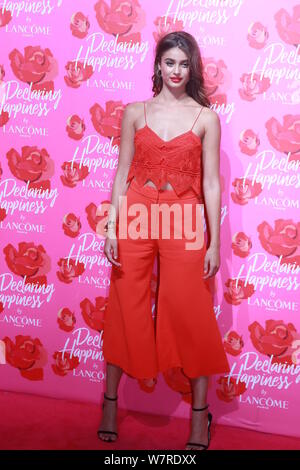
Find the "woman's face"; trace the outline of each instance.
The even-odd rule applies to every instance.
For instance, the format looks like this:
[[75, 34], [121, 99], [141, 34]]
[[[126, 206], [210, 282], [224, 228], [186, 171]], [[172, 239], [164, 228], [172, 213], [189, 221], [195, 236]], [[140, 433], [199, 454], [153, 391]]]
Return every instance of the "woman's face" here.
[[[165, 82], [168, 87], [175, 88], [184, 88], [189, 80], [190, 74], [190, 67], [188, 58], [184, 51], [177, 47], [174, 47], [169, 49], [162, 55], [161, 60], [159, 67], [161, 71], [163, 81]], [[172, 80], [177, 78], [179, 80]]]

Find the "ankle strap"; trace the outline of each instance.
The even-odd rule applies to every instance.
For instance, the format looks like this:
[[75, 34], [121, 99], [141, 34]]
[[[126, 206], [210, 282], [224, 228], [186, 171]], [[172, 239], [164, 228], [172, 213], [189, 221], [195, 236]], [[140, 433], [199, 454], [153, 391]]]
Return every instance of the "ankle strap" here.
[[192, 410], [197, 411], [201, 411], [206, 409], [210, 406], [209, 405], [208, 403], [205, 407], [201, 408], [196, 408], [192, 407]]
[[104, 392], [104, 396], [106, 399], [114, 401], [118, 399], [118, 396], [117, 396], [114, 398], [108, 397]]

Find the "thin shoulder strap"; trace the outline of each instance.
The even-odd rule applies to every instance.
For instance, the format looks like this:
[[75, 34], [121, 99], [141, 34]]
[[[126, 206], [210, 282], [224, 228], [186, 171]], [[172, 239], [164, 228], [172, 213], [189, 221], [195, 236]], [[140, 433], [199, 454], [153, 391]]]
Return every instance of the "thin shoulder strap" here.
[[199, 113], [198, 114], [191, 129], [192, 130], [197, 120], [203, 109], [203, 106], [202, 106]]
[[146, 112], [146, 104], [144, 100], [144, 109], [145, 123], [147, 126]]

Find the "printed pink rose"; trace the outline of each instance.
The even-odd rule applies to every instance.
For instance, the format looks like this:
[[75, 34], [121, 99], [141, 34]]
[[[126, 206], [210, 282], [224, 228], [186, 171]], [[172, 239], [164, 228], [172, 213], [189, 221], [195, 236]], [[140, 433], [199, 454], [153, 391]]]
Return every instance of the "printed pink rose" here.
[[44, 51], [40, 46], [31, 47], [33, 46], [27, 46], [24, 50], [24, 56], [15, 48], [9, 55], [13, 72], [18, 79], [28, 84], [32, 83], [32, 89], [37, 90], [54, 91], [54, 84], [53, 80], [58, 74], [58, 64], [51, 52], [47, 47]]
[[245, 178], [236, 178], [232, 184], [235, 192], [231, 194], [232, 200], [236, 203], [240, 205], [245, 205], [250, 201], [248, 200], [258, 196], [262, 192], [262, 188], [261, 183], [256, 182], [253, 184], [249, 179]]
[[228, 377], [220, 377], [216, 383], [220, 384], [220, 388], [216, 390], [216, 393], [219, 399], [223, 401], [228, 403], [232, 402], [235, 398], [241, 395], [247, 390], [246, 385], [245, 383], [240, 381], [237, 383], [236, 379], [232, 377], [230, 377], [229, 382], [228, 384]]
[[104, 325], [105, 313], [108, 299], [100, 296], [95, 298], [95, 305], [87, 298], [81, 301], [80, 304], [82, 316], [86, 324], [91, 328], [99, 332], [103, 329]]
[[242, 337], [235, 331], [230, 331], [225, 334], [223, 343], [225, 352], [230, 354], [234, 356], [238, 356], [242, 351], [244, 344]]
[[211, 57], [207, 58], [202, 58], [203, 68], [203, 74], [206, 92], [210, 98], [213, 95], [217, 95], [222, 96], [222, 100], [227, 100], [226, 93], [229, 88], [231, 84], [231, 77], [229, 73], [226, 65], [223, 60], [216, 60]]
[[118, 42], [123, 40], [130, 41], [130, 40], [134, 43], [142, 41], [141, 40], [140, 30], [146, 26], [146, 16], [144, 11], [137, 0], [132, 0], [129, 2], [126, 0], [114, 0], [109, 7], [103, 0], [99, 0], [95, 5], [94, 8], [96, 12], [96, 18], [101, 29], [105, 32], [114, 36], [118, 35]]
[[249, 46], [256, 49], [261, 49], [265, 46], [267, 41], [269, 37], [269, 34], [266, 27], [264, 26], [259, 22], [254, 22], [249, 26], [248, 31], [247, 39], [249, 43]]
[[71, 115], [67, 120], [67, 125], [66, 130], [68, 134], [69, 137], [75, 140], [79, 140], [83, 137], [85, 129], [86, 129], [84, 122], [78, 115]]
[[271, 144], [275, 149], [285, 153], [292, 153], [296, 152], [300, 150], [300, 114], [296, 115], [287, 115], [283, 116], [283, 126], [274, 118], [272, 118], [266, 122], [265, 126], [267, 130], [267, 136]]
[[31, 147], [29, 146], [25, 146], [21, 148], [22, 152], [21, 155], [13, 148], [7, 152], [8, 165], [13, 175], [20, 180], [27, 183], [29, 180], [29, 188], [41, 188], [44, 190], [50, 190], [50, 179], [54, 174], [54, 162], [50, 157], [46, 149], [42, 148], [40, 151], [36, 146]]
[[241, 150], [241, 152], [250, 156], [254, 155], [257, 151], [260, 144], [260, 139], [259, 139], [257, 134], [255, 134], [253, 130], [249, 129], [248, 129], [246, 130], [245, 130], [240, 133], [240, 137], [239, 146]]
[[269, 253], [278, 257], [282, 256], [282, 263], [287, 262], [292, 263], [294, 262], [298, 265], [300, 265], [300, 222], [295, 223], [290, 219], [286, 220], [280, 219], [275, 220], [275, 226], [273, 230], [268, 222], [262, 222], [257, 228], [259, 235], [259, 239], [264, 249]]
[[252, 296], [255, 290], [253, 284], [247, 283], [247, 286], [240, 278], [238, 281], [235, 279], [228, 279], [225, 284], [226, 288], [227, 286], [229, 291], [224, 293], [225, 300], [230, 304], [235, 305], [240, 305], [242, 301]]
[[300, 362], [298, 356], [300, 340], [300, 336], [292, 323], [286, 323], [281, 320], [274, 320], [270, 319], [265, 321], [265, 329], [256, 321], [249, 325], [248, 329], [250, 332], [250, 338], [257, 351], [270, 357], [273, 355], [271, 362], [272, 364], [277, 363], [287, 363], [291, 365], [295, 364], [299, 366]]
[[299, 26], [300, 16], [300, 4], [293, 6], [293, 14], [291, 15], [283, 8], [278, 11], [274, 16], [276, 23], [276, 27], [279, 35], [282, 40], [288, 44], [297, 46], [300, 42], [300, 30]]
[[43, 380], [44, 376], [43, 372], [43, 368], [47, 363], [47, 352], [38, 338], [33, 339], [30, 335], [17, 335], [15, 338], [15, 343], [8, 337], [3, 338], [3, 342], [5, 343], [6, 355], [6, 363], [18, 369], [19, 369], [21, 376], [26, 379], [34, 381]]
[[250, 238], [243, 232], [237, 232], [239, 233], [235, 233], [232, 239], [232, 245], [231, 245], [234, 254], [243, 258], [247, 257], [252, 247], [252, 243]]
[[67, 308], [61, 308], [58, 312], [57, 319], [58, 325], [61, 330], [69, 332], [73, 330], [75, 325], [76, 321], [75, 315]]
[[108, 220], [109, 209], [111, 205], [111, 201], [105, 200], [98, 207], [94, 203], [90, 203], [85, 210], [87, 214], [87, 220], [89, 224], [93, 231], [95, 231], [98, 235], [103, 237], [106, 236], [105, 226]]
[[76, 162], [64, 162], [62, 166], [61, 167], [64, 173], [64, 175], [59, 177], [64, 185], [68, 187], [74, 188], [77, 184], [88, 176], [89, 172], [89, 168], [85, 166], [81, 165]]
[[19, 242], [18, 249], [15, 249], [12, 244], [9, 244], [3, 248], [3, 250], [8, 268], [15, 274], [24, 278], [26, 275], [26, 279], [25, 283], [32, 283], [47, 284], [46, 274], [51, 270], [51, 261], [44, 248], [42, 245], [36, 245], [32, 242]]
[[174, 23], [172, 18], [164, 16], [158, 16], [154, 22], [155, 28], [156, 26], [156, 31], [153, 32], [153, 36], [156, 43], [157, 42], [164, 36], [174, 31], [181, 31], [185, 28], [184, 27], [183, 21], [177, 19]]
[[60, 258], [60, 259], [57, 264], [60, 268], [60, 271], [57, 271], [56, 274], [60, 281], [70, 284], [75, 278], [76, 277], [80, 276], [84, 272], [85, 268], [83, 263], [77, 263], [73, 260], [72, 259]]
[[254, 101], [258, 95], [264, 93], [271, 85], [269, 77], [265, 77], [261, 80], [259, 75], [254, 73], [253, 78], [251, 73], [248, 74], [244, 73], [240, 80], [242, 83], [242, 89], [239, 89], [238, 91], [241, 98], [247, 101]]
[[81, 223], [79, 217], [76, 217], [76, 215], [72, 213], [68, 213], [70, 214], [65, 215], [63, 219], [63, 225], [62, 225], [65, 235], [75, 238], [78, 235], [81, 228]]
[[82, 39], [83, 38], [87, 36], [90, 26], [90, 24], [87, 17], [81, 12], [77, 12], [72, 15], [71, 19], [70, 28], [73, 36], [77, 37]]
[[100, 135], [111, 138], [114, 137], [114, 142], [116, 145], [120, 145], [121, 124], [122, 118], [124, 111], [125, 107], [121, 101], [113, 101], [111, 100], [105, 103], [106, 109], [104, 110], [99, 104], [95, 103], [90, 110], [92, 122], [95, 129]]
[[53, 371], [55, 374], [63, 377], [67, 375], [68, 373], [69, 372], [77, 368], [80, 362], [79, 363], [79, 358], [73, 354], [71, 359], [70, 354], [70, 353], [66, 351], [56, 351], [53, 355], [53, 359], [55, 360], [55, 364], [52, 364], [51, 367]]
[[3, 10], [3, 5], [0, 5], [0, 27], [4, 27], [5, 26], [10, 22], [12, 18], [11, 11], [5, 8]]
[[68, 86], [74, 88], [79, 88], [83, 82], [89, 79], [92, 75], [94, 71], [92, 65], [85, 65], [81, 62], [77, 61], [69, 61], [66, 66], [67, 74], [64, 78], [65, 81]]

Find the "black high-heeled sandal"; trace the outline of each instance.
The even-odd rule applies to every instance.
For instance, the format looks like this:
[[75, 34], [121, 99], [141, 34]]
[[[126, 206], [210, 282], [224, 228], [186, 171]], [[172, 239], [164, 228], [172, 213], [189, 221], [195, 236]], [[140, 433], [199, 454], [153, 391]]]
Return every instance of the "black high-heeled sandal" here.
[[[206, 445], [199, 443], [188, 442], [187, 441], [186, 446], [190, 445], [191, 446], [201, 447], [204, 449], [202, 450], [207, 450], [209, 446], [210, 442], [211, 435], [210, 434], [210, 428], [213, 416], [209, 411], [208, 416], [208, 445]], [[207, 405], [203, 408], [198, 409], [193, 407], [192, 406], [192, 410], [195, 411], [202, 411], [208, 408], [210, 406], [208, 405]], [[193, 450], [191, 449], [185, 449], [188, 450]]]
[[[99, 429], [97, 432], [98, 438], [106, 442], [114, 442], [116, 441], [118, 437], [118, 433], [113, 431], [103, 430], [105, 429]], [[100, 435], [100, 433], [116, 435], [116, 439], [103, 439]], [[114, 398], [108, 397], [104, 392], [104, 398], [112, 401], [116, 401], [118, 398], [118, 396], [117, 396]], [[102, 409], [104, 409], [104, 402], [103, 400]]]

